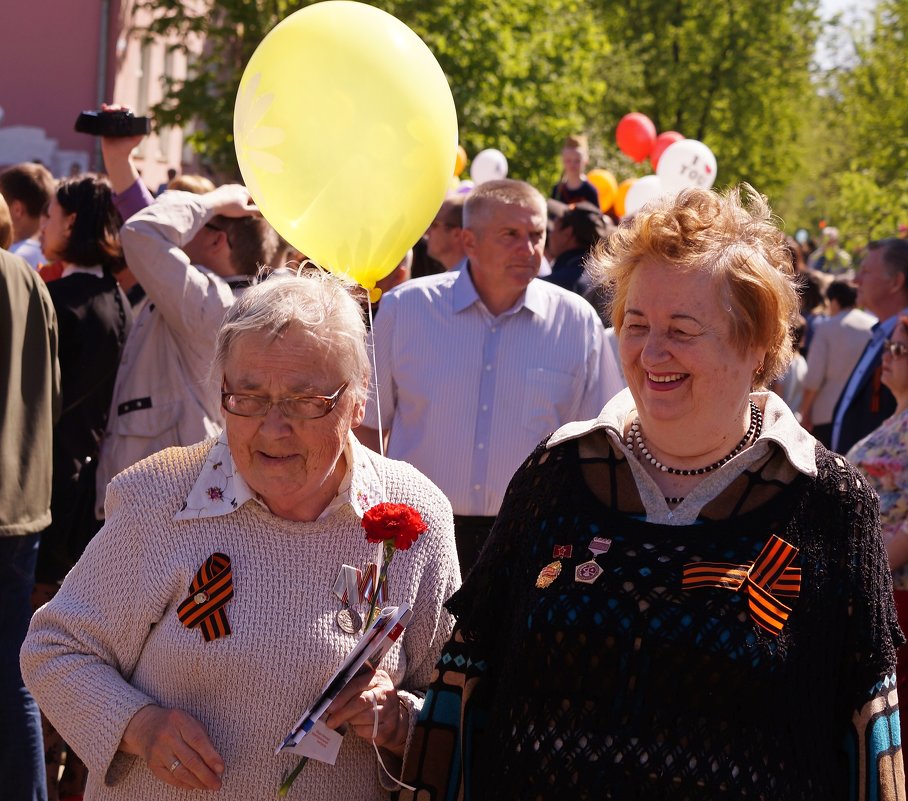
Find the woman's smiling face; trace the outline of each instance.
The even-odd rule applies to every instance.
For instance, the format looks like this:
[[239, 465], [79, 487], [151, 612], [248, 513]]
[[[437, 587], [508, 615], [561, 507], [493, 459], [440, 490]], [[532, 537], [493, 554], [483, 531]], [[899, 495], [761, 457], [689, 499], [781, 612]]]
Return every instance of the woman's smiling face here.
[[643, 261], [631, 275], [619, 340], [620, 358], [644, 431], [652, 431], [664, 424], [683, 424], [692, 436], [708, 430], [712, 420], [720, 430], [739, 412], [749, 395], [754, 374], [762, 358], [758, 348], [748, 348], [742, 352], [732, 340], [731, 315], [735, 312], [723, 301], [719, 282], [706, 271], [681, 271], [668, 264], [654, 261]]

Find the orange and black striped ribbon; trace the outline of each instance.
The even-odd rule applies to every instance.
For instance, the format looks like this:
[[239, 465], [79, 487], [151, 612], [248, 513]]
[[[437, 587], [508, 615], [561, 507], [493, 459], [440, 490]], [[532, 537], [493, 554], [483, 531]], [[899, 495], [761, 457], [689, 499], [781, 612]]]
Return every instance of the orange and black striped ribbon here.
[[359, 594], [361, 602], [372, 603], [373, 598], [378, 591], [378, 599], [377, 603], [386, 603], [388, 595], [387, 580], [387, 576], [381, 579], [378, 565], [370, 561], [362, 572], [359, 581]]
[[177, 612], [180, 621], [188, 628], [200, 627], [205, 640], [209, 642], [230, 634], [231, 630], [224, 607], [234, 595], [230, 557], [221, 553], [213, 553], [202, 565], [191, 582], [188, 596], [179, 606]]
[[685, 590], [706, 587], [717, 587], [735, 591], [743, 589], [748, 597], [748, 608], [753, 621], [771, 634], [778, 636], [790, 615], [791, 607], [781, 602], [778, 597], [797, 599], [800, 590], [801, 570], [791, 565], [800, 550], [773, 534], [754, 562], [742, 564], [699, 562], [689, 563], [684, 566], [682, 586]]

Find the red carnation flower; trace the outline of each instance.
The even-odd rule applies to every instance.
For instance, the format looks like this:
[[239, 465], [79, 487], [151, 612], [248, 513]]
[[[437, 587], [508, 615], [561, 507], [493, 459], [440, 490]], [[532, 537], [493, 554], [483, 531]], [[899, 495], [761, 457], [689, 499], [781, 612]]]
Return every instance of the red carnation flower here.
[[418, 511], [409, 505], [384, 502], [373, 506], [364, 513], [362, 524], [366, 532], [368, 542], [389, 544], [393, 541], [394, 548], [398, 550], [407, 550], [428, 529]]

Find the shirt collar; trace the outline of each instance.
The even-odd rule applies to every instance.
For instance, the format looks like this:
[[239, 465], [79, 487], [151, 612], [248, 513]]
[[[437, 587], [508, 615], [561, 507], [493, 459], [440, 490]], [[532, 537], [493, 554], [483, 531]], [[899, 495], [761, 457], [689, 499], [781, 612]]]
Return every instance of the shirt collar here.
[[899, 319], [903, 316], [908, 315], [908, 306], [885, 320], [879, 321], [872, 327], [874, 338], [881, 341], [883, 339], [891, 336], [895, 329]]
[[[798, 422], [783, 400], [775, 392], [755, 392], [750, 396], [763, 410], [763, 425], [761, 433], [756, 443], [722, 468], [740, 464], [741, 456], [750, 455], [749, 464], [765, 455], [772, 441], [781, 447], [791, 465], [801, 473], [813, 477], [817, 475], [815, 447], [816, 441]], [[579, 438], [599, 429], [606, 430], [627, 458], [630, 454], [624, 443], [624, 426], [628, 415], [636, 409], [630, 390], [625, 388], [610, 400], [596, 419], [570, 423], [558, 429], [547, 442], [547, 449], [566, 441]]]
[[[173, 518], [177, 520], [188, 520], [223, 516], [232, 513], [249, 501], [264, 504], [235, 468], [229, 448], [225, 430], [219, 437], [212, 447], [198, 476], [181, 508]], [[368, 451], [350, 432], [344, 450], [347, 467], [336, 495], [319, 516], [321, 521], [348, 506], [356, 516], [361, 518], [366, 510], [383, 499], [382, 482]]]
[[[548, 310], [548, 297], [545, 292], [545, 288], [539, 279], [534, 277], [521, 297], [512, 308], [503, 314], [514, 314], [525, 308], [537, 316], [544, 317]], [[482, 303], [468, 270], [469, 262], [465, 261], [453, 285], [453, 312], [458, 313], [478, 302]]]
[[65, 278], [73, 274], [88, 274], [100, 278], [104, 277], [103, 269], [99, 266], [85, 266], [70, 264], [67, 263], [64, 268], [60, 277]]

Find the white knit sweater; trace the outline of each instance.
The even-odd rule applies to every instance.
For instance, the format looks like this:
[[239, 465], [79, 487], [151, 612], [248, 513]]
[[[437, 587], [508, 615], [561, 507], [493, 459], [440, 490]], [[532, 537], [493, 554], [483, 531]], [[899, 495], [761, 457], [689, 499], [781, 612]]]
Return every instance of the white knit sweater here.
[[[35, 615], [21, 657], [23, 676], [44, 712], [90, 768], [86, 799], [146, 801], [210, 798], [250, 801], [273, 798], [285, 772], [297, 763], [294, 754], [274, 755], [277, 746], [356, 641], [334, 624], [339, 604], [331, 589], [342, 563], [359, 566], [376, 559], [379, 546], [367, 544], [360, 520], [348, 503], [323, 520], [307, 523], [282, 520], [253, 500], [227, 516], [174, 521], [214, 441], [190, 447], [166, 449], [120, 474], [109, 486], [107, 521], [52, 601]], [[460, 584], [451, 509], [441, 491], [409, 465], [368, 453], [385, 479], [388, 501], [408, 503], [420, 511], [429, 529], [409, 550], [397, 553], [389, 570], [390, 603], [409, 602], [415, 613], [403, 636], [381, 663], [400, 689], [417, 693], [425, 688], [452, 624], [442, 604]], [[149, 703], [182, 709], [200, 720], [226, 765], [220, 792], [179, 791], [157, 779], [141, 760], [116, 751], [131, 716]], [[292, 787], [290, 798], [317, 801], [364, 801], [387, 798], [371, 744], [351, 733], [345, 737], [335, 767], [311, 761]], [[233, 634], [210, 642], [181, 624], [176, 613], [198, 568], [214, 551], [230, 556], [235, 595], [225, 608]], [[421, 705], [419, 697], [402, 693], [412, 711]]]

